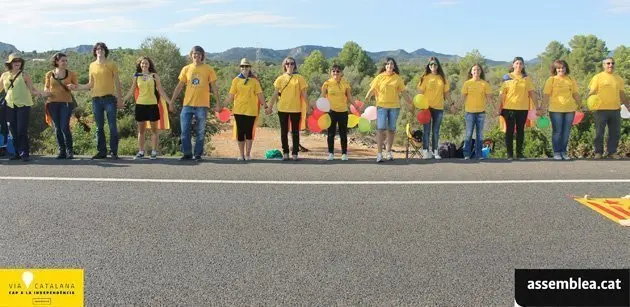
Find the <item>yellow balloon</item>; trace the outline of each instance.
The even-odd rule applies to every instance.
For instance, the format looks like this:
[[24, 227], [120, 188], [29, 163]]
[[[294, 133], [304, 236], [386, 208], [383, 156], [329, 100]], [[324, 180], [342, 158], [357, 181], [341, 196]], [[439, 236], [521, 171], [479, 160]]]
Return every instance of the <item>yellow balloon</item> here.
[[423, 94], [418, 94], [414, 97], [413, 102], [415, 107], [419, 109], [426, 109], [429, 107], [428, 102], [426, 98]]
[[353, 114], [350, 114], [348, 117], [348, 122], [347, 126], [348, 128], [352, 128], [358, 125], [360, 119], [361, 118]]
[[329, 115], [330, 114], [322, 114], [318, 120], [318, 125], [322, 130], [327, 129], [330, 127], [331, 123], [331, 119]]
[[587, 101], [587, 105], [589, 109], [590, 110], [594, 110], [599, 109], [599, 108], [601, 105], [601, 100], [599, 96], [597, 95], [592, 95], [588, 97]]

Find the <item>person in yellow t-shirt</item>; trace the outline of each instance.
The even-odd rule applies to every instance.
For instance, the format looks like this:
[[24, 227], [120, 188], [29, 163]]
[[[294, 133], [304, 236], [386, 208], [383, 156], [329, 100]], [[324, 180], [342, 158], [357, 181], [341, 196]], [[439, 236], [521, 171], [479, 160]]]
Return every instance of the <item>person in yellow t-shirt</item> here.
[[467, 160], [471, 158], [473, 154], [472, 147], [472, 142], [473, 130], [476, 130], [476, 136], [474, 154], [479, 160], [484, 159], [482, 155], [483, 132], [486, 114], [486, 104], [491, 103], [492, 99], [492, 92], [490, 84], [485, 79], [485, 74], [481, 64], [475, 64], [469, 69], [468, 76], [468, 80], [463, 83], [462, 92], [465, 109], [466, 133], [464, 145], [464, 158]]
[[377, 142], [377, 153], [376, 162], [383, 162], [382, 150], [385, 139], [386, 139], [387, 160], [393, 160], [392, 147], [394, 141], [398, 117], [400, 112], [400, 96], [404, 97], [412, 110], [413, 108], [413, 103], [405, 87], [404, 81], [400, 74], [396, 61], [392, 58], [387, 57], [383, 63], [379, 73], [371, 83], [370, 88], [365, 98], [367, 104], [372, 96], [376, 96], [377, 116], [377, 132], [376, 136]]
[[[179, 74], [179, 82], [174, 91], [171, 100], [173, 103], [177, 98], [185, 86], [186, 88], [183, 104], [180, 116], [181, 128], [181, 150], [183, 153], [181, 160], [190, 160], [194, 158], [196, 161], [200, 161], [203, 155], [205, 136], [205, 129], [208, 110], [210, 106], [210, 89], [213, 92], [216, 103], [216, 111], [221, 112], [221, 106], [218, 89], [216, 82], [217, 78], [214, 69], [209, 65], [204, 63], [205, 57], [205, 50], [199, 46], [194, 46], [189, 53], [192, 63], [184, 67]], [[191, 130], [193, 115], [196, 120], [196, 140], [193, 154], [191, 135]]]
[[224, 102], [224, 106], [234, 101], [233, 112], [236, 125], [236, 132], [239, 151], [239, 156], [236, 160], [243, 160], [247, 161], [251, 160], [251, 152], [256, 121], [260, 112], [260, 106], [264, 104], [265, 100], [260, 82], [257, 77], [251, 70], [251, 63], [244, 57], [240, 62], [240, 73], [233, 79], [230, 87], [228, 96]]
[[552, 144], [555, 160], [570, 160], [567, 151], [568, 141], [576, 110], [580, 108], [580, 101], [577, 82], [568, 75], [570, 71], [567, 62], [563, 60], [555, 60], [551, 66], [551, 76], [546, 80], [543, 91], [543, 105], [548, 106], [549, 114], [552, 124]]
[[540, 113], [541, 109], [537, 103], [532, 80], [526, 73], [524, 61], [523, 57], [515, 57], [512, 63], [512, 67], [509, 73], [504, 75], [500, 91], [501, 114], [504, 118], [507, 126], [505, 137], [507, 156], [508, 160], [512, 160], [514, 147], [513, 144], [515, 125], [516, 127], [516, 147], [517, 159], [521, 160], [525, 158], [523, 153], [524, 145], [524, 131], [528, 113], [530, 106], [530, 100], [536, 104], [537, 112]]
[[602, 159], [603, 151], [603, 143], [606, 126], [608, 126], [608, 134], [609, 134], [607, 146], [608, 157], [615, 159], [621, 159], [621, 156], [616, 152], [621, 134], [621, 125], [620, 106], [622, 102], [630, 110], [630, 103], [624, 91], [624, 81], [618, 74], [614, 73], [615, 61], [613, 57], [608, 57], [603, 60], [603, 71], [594, 76], [589, 84], [589, 95], [598, 95], [602, 103], [595, 108], [594, 112], [596, 132], [594, 143], [595, 159]]
[[[428, 63], [425, 68], [425, 71], [421, 77], [417, 88], [419, 94], [424, 94], [428, 101], [429, 105], [429, 110], [431, 114], [431, 121], [423, 126], [424, 130], [423, 143], [423, 159], [429, 159], [434, 158], [439, 160], [441, 158], [438, 150], [439, 146], [440, 128], [443, 117], [446, 96], [450, 90], [450, 86], [446, 78], [439, 60], [435, 57], [430, 57]], [[431, 138], [431, 146], [433, 153], [429, 150], [429, 141]]]
[[278, 100], [278, 105], [277, 109], [281, 128], [281, 140], [283, 152], [283, 160], [288, 160], [289, 156], [288, 133], [290, 120], [293, 147], [292, 154], [292, 160], [298, 161], [299, 141], [299, 132], [303, 116], [306, 110], [311, 107], [308, 104], [307, 89], [308, 85], [304, 77], [297, 72], [297, 64], [294, 58], [288, 57], [284, 59], [282, 64], [284, 73], [275, 80], [274, 85], [274, 92], [266, 109], [266, 114], [271, 114], [274, 105]]
[[57, 159], [73, 159], [73, 143], [71, 130], [69, 125], [72, 111], [75, 106], [74, 101], [69, 85], [78, 85], [78, 73], [68, 70], [68, 62], [67, 55], [63, 53], [55, 53], [52, 58], [52, 62], [53, 70], [49, 71], [45, 76], [44, 81], [45, 96], [48, 97], [45, 107], [47, 115], [50, 115], [50, 119], [54, 126], [59, 152]]
[[330, 71], [331, 78], [325, 81], [321, 89], [321, 93], [320, 97], [324, 97], [328, 99], [331, 105], [329, 113], [331, 120], [331, 124], [328, 129], [327, 142], [329, 155], [328, 156], [329, 161], [334, 160], [334, 141], [338, 125], [342, 154], [341, 159], [344, 161], [348, 160], [347, 153], [347, 129], [349, 113], [348, 112], [348, 103], [353, 101], [351, 93], [350, 83], [343, 79], [343, 71], [339, 65], [333, 64]]
[[107, 155], [106, 138], [104, 130], [105, 112], [106, 114], [110, 132], [110, 151], [112, 159], [118, 159], [118, 143], [119, 143], [116, 119], [117, 113], [117, 109], [122, 109], [124, 106], [122, 98], [122, 89], [120, 84], [118, 67], [114, 61], [108, 59], [109, 54], [109, 50], [105, 43], [101, 42], [97, 42], [94, 46], [92, 52], [95, 59], [89, 66], [89, 80], [86, 85], [68, 86], [72, 90], [91, 90], [92, 100], [92, 109], [96, 126], [97, 154], [92, 157], [92, 159], [105, 159]]
[[139, 150], [134, 159], [142, 159], [145, 155], [145, 143], [146, 121], [149, 121], [152, 134], [152, 150], [150, 158], [153, 160], [157, 158], [158, 139], [159, 139], [158, 130], [158, 122], [160, 119], [160, 113], [158, 103], [163, 97], [167, 102], [172, 110], [172, 103], [163, 89], [153, 61], [149, 57], [143, 56], [136, 60], [136, 72], [132, 79], [132, 85], [124, 100], [128, 102], [137, 90], [135, 110], [135, 120], [137, 121]]

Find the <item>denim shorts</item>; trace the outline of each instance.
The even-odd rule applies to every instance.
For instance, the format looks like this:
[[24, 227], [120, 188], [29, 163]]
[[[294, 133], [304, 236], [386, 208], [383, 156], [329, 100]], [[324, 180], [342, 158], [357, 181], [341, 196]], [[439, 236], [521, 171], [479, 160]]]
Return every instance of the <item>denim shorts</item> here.
[[377, 107], [377, 130], [385, 130], [396, 131], [397, 121], [400, 112], [400, 108], [389, 108]]

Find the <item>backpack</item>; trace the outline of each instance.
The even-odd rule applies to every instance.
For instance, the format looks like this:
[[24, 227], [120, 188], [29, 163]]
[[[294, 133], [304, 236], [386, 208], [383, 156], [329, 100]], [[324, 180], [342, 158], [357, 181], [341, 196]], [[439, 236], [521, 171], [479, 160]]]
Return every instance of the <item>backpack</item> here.
[[[456, 158], [464, 158], [464, 147], [465, 141], [462, 141], [459, 148], [457, 150], [456, 154]], [[471, 140], [471, 153], [470, 158], [474, 158], [476, 154], [475, 149], [475, 144], [476, 140], [474, 138], [472, 139]]]
[[423, 131], [421, 130], [415, 130], [412, 135], [412, 136], [416, 141], [421, 142], [423, 141]]
[[265, 159], [282, 159], [283, 157], [283, 155], [281, 151], [277, 149], [270, 149], [272, 150], [267, 150], [265, 153]]
[[446, 142], [447, 143], [443, 143], [439, 146], [438, 153], [441, 158], [455, 158], [457, 153], [457, 148], [455, 144], [454, 143]]

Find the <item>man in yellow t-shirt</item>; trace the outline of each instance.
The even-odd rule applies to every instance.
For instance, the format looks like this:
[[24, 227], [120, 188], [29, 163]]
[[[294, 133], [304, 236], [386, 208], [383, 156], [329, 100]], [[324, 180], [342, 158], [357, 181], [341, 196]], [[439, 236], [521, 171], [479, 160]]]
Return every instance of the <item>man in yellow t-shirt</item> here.
[[[210, 89], [212, 90], [216, 103], [216, 111], [221, 112], [221, 106], [216, 82], [217, 78], [214, 69], [209, 65], [202, 62], [205, 60], [205, 52], [203, 48], [195, 45], [189, 53], [192, 63], [184, 67], [181, 71], [179, 77], [179, 82], [173, 93], [171, 100], [174, 102], [181, 92], [185, 85], [186, 88], [182, 110], [180, 115], [181, 129], [181, 150], [183, 154], [182, 160], [201, 160], [204, 148], [206, 119], [210, 102]], [[196, 140], [193, 154], [191, 139], [191, 128], [193, 115], [196, 119]]]
[[615, 60], [611, 57], [607, 57], [603, 62], [603, 71], [593, 77], [589, 84], [589, 95], [598, 95], [602, 103], [594, 112], [596, 131], [594, 142], [595, 159], [601, 159], [603, 152], [603, 142], [606, 126], [608, 126], [609, 135], [607, 147], [608, 157], [615, 159], [621, 159], [621, 157], [617, 152], [617, 148], [621, 133], [621, 118], [619, 110], [622, 102], [630, 109], [630, 103], [624, 91], [624, 81], [620, 76], [614, 73]]

